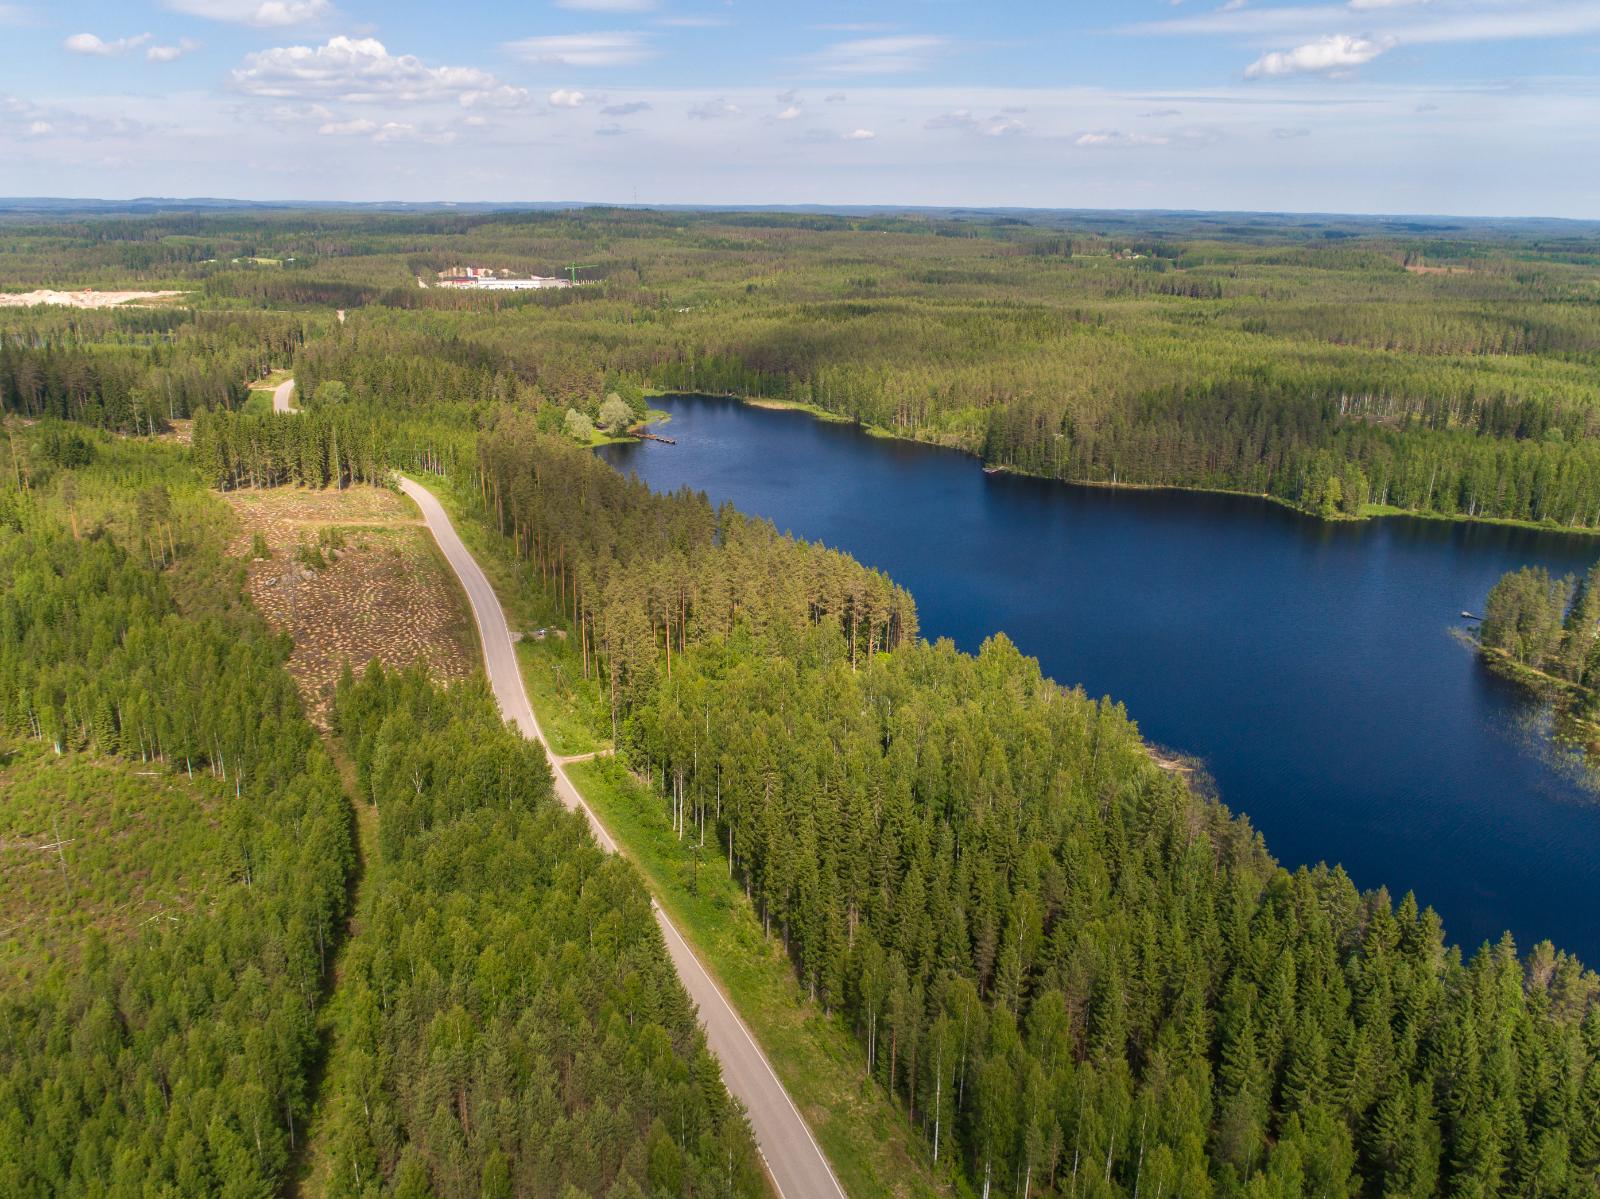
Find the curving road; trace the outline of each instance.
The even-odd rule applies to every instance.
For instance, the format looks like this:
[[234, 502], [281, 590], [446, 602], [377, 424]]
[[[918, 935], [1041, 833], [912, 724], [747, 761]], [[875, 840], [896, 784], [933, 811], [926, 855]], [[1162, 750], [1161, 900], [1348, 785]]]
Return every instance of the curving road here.
[[298, 410], [291, 403], [292, 397], [295, 387], [295, 380], [291, 378], [286, 380], [275, 388], [273, 394], [273, 408], [276, 413], [290, 413]]
[[[653, 911], [678, 974], [697, 1009], [710, 1047], [719, 1060], [727, 1087], [745, 1106], [756, 1142], [782, 1199], [846, 1199], [844, 1191], [799, 1112], [744, 1023], [659, 905], [652, 900]], [[400, 488], [417, 504], [429, 528], [467, 594], [478, 627], [486, 671], [501, 712], [527, 736], [543, 744], [551, 764], [557, 796], [568, 808], [583, 812], [599, 844], [609, 852], [618, 852], [617, 846], [568, 778], [562, 762], [551, 751], [529, 704], [503, 610], [484, 573], [459, 538], [447, 514], [432, 493], [409, 478], [400, 477]]]

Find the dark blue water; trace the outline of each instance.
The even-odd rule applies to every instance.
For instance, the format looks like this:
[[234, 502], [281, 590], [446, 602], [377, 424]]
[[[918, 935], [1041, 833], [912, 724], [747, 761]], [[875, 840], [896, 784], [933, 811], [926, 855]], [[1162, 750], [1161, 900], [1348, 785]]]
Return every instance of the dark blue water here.
[[1414, 892], [1443, 916], [1449, 937], [1470, 950], [1510, 929], [1523, 950], [1545, 937], [1600, 965], [1600, 800], [1581, 765], [1550, 742], [1548, 714], [1537, 699], [1491, 673], [1456, 635], [1463, 609], [1477, 612], [1502, 572], [1528, 563], [1580, 574], [1600, 555], [1600, 542], [1557, 534], [1399, 518], [1355, 524], [1324, 524], [1258, 499], [1194, 493], [1118, 491], [983, 474], [976, 459], [953, 452], [866, 436], [853, 428], [714, 398], [667, 400], [675, 446], [647, 443], [606, 448], [608, 461], [663, 491], [688, 485], [885, 570], [916, 596], [924, 635], [972, 649], [1001, 629], [1056, 679], [1123, 702], [1149, 740], [1202, 758], [1224, 802], [1247, 814], [1285, 865], [1341, 862], [1359, 886]]

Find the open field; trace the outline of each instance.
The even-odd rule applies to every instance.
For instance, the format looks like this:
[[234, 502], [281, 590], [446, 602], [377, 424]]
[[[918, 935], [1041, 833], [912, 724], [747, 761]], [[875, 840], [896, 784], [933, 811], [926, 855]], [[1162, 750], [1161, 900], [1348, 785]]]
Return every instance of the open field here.
[[74, 962], [90, 929], [112, 942], [133, 937], [153, 921], [178, 921], [207, 906], [207, 896], [225, 883], [230, 873], [219, 821], [226, 785], [200, 772], [190, 777], [156, 766], [71, 753], [59, 757], [33, 744], [0, 758], [0, 988], [28, 983], [49, 963]]
[[[343, 490], [309, 491], [297, 487], [226, 495], [240, 523], [230, 551], [248, 561], [249, 587], [254, 602], [274, 627], [289, 632], [296, 642], [288, 666], [305, 696], [314, 720], [324, 721], [333, 688], [346, 660], [357, 670], [374, 658], [395, 669], [421, 661], [442, 684], [465, 677], [477, 667], [477, 646], [457, 588], [406, 499], [382, 488], [357, 486]], [[258, 558], [257, 534], [271, 556]]]
[[290, 372], [286, 370], [277, 370], [249, 384], [249, 396], [242, 411], [251, 415], [266, 415], [273, 411], [274, 392], [277, 386], [289, 378]]
[[180, 291], [101, 291], [97, 290], [63, 291], [42, 289], [24, 293], [0, 293], [0, 307], [29, 307], [41, 304], [89, 309], [109, 308], [128, 303], [169, 300], [187, 294]]

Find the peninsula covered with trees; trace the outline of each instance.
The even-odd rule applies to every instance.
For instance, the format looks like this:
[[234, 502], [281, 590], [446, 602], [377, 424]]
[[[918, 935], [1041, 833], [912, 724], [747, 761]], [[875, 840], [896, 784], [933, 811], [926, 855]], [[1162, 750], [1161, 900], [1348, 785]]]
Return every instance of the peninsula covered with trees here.
[[1489, 652], [1501, 655], [1512, 663], [1571, 686], [1586, 698], [1585, 711], [1591, 710], [1600, 687], [1600, 566], [1594, 567], [1581, 581], [1570, 577], [1554, 578], [1541, 567], [1526, 567], [1503, 576], [1489, 593], [1479, 633], [1480, 644]]

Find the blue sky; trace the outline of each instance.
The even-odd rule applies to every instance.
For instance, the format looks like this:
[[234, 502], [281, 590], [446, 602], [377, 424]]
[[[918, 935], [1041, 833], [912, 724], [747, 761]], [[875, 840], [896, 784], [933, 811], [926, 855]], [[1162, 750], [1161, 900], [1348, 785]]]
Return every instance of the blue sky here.
[[0, 195], [208, 195], [268, 199], [555, 200], [685, 203], [882, 203], [1600, 216], [1600, 0], [1127, 0], [920, 0], [790, 3], [741, 0], [0, 0]]

